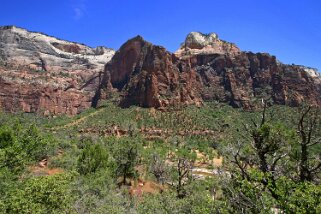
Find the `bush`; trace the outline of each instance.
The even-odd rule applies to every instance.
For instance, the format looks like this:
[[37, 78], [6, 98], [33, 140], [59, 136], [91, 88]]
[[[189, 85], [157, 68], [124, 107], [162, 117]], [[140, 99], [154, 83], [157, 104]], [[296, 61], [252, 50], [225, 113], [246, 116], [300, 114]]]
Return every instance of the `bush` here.
[[[113, 154], [114, 161], [115, 167], [115, 174], [117, 178], [122, 177], [123, 184], [126, 184], [127, 180], [127, 178], [133, 178], [137, 177], [137, 172], [135, 168], [136, 165], [138, 161], [140, 148], [139, 149], [140, 142], [135, 141], [130, 139], [131, 138], [122, 138], [117, 144]], [[134, 140], [138, 140], [140, 139], [136, 139]]]
[[20, 140], [21, 144], [21, 146], [31, 160], [36, 161], [38, 161], [44, 158], [47, 158], [53, 151], [54, 147], [56, 143], [55, 143], [54, 139], [49, 136], [43, 136], [36, 127], [35, 125], [31, 125], [29, 128], [24, 131], [22, 135]]
[[55, 141], [51, 137], [47, 136], [43, 136], [35, 126], [32, 125], [26, 129], [17, 128], [14, 132], [14, 129], [8, 126], [0, 126], [0, 168], [6, 167], [18, 175], [23, 170], [25, 165], [29, 163], [35, 162], [48, 157], [53, 150], [55, 146]]
[[18, 188], [14, 188], [10, 190], [5, 200], [4, 205], [0, 205], [5, 207], [5, 213], [49, 213], [72, 213], [71, 205], [73, 198], [70, 192], [69, 185], [73, 177], [71, 174], [58, 174], [58, 175], [43, 177], [32, 178], [27, 180]]
[[102, 145], [98, 144], [92, 145], [91, 142], [87, 142], [87, 143], [83, 149], [78, 159], [77, 169], [80, 174], [84, 175], [92, 173], [94, 173], [100, 169], [106, 168], [108, 165], [108, 155], [109, 157], [107, 150]]

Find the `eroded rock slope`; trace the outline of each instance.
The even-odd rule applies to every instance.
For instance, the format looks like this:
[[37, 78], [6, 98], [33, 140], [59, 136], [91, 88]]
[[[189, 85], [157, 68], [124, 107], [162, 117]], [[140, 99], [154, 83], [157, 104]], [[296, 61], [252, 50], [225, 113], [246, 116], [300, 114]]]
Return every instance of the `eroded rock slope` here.
[[103, 47], [92, 48], [81, 44], [62, 40], [40, 33], [31, 32], [24, 29], [12, 26], [0, 27], [0, 105], [4, 110], [14, 112], [18, 111], [29, 112], [41, 112], [45, 114], [76, 114], [91, 106], [91, 102], [99, 83], [99, 74], [104, 70], [104, 66], [113, 56], [114, 50]]

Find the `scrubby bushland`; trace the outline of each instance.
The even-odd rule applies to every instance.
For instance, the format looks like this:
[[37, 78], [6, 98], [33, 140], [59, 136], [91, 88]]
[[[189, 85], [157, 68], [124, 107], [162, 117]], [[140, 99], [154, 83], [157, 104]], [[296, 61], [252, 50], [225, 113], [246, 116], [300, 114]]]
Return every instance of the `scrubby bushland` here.
[[[0, 213], [193, 213], [269, 213], [276, 209], [287, 213], [320, 213], [320, 200], [321, 196], [320, 181], [320, 115], [317, 109], [307, 107], [299, 109], [280, 106], [275, 106], [251, 112], [247, 112], [221, 104], [209, 103], [200, 108], [192, 106], [174, 109], [170, 113], [134, 107], [122, 109], [111, 103], [107, 103], [98, 110], [91, 109], [73, 118], [60, 117], [46, 118], [35, 115], [0, 113]], [[48, 175], [32, 172], [40, 160], [48, 159], [48, 170], [58, 170], [59, 174]], [[191, 169], [201, 168], [209, 171], [214, 170], [217, 174], [197, 180]], [[223, 155], [223, 165], [217, 166], [210, 164], [211, 160]], [[203, 156], [199, 161], [200, 152]]]

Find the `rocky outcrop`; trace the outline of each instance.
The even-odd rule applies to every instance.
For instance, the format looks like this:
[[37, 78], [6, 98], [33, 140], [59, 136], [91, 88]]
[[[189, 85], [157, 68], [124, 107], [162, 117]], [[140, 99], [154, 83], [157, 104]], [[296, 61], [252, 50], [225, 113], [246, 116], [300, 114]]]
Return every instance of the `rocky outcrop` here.
[[180, 62], [180, 69], [176, 64], [177, 58], [163, 47], [152, 45], [151, 43], [144, 41], [142, 37], [137, 36], [124, 44], [116, 53], [111, 62], [106, 65], [106, 75], [110, 75], [110, 81], [113, 87], [123, 92], [123, 98], [121, 101], [121, 105], [125, 107], [135, 104], [144, 107], [165, 107], [176, 103], [191, 104], [199, 104], [201, 101], [196, 89], [196, 73], [190, 70], [190, 66], [184, 65], [189, 62]]
[[214, 33], [207, 34], [203, 34], [199, 32], [192, 32], [187, 35], [187, 36], [184, 43], [181, 46], [175, 53], [176, 56], [181, 57], [192, 55], [205, 54], [222, 54], [235, 55], [241, 52], [240, 50], [235, 44], [219, 39], [218, 35]]
[[31, 32], [24, 29], [11, 26], [0, 27], [0, 73], [1, 77], [0, 86], [0, 106], [8, 111], [42, 112], [48, 114], [76, 114], [91, 106], [91, 101], [99, 84], [99, 78], [100, 74], [104, 69], [105, 64], [113, 57], [114, 50], [103, 47], [91, 48], [82, 44], [62, 40], [39, 33]]
[[207, 36], [197, 33], [190, 33], [183, 46], [188, 48], [188, 52], [183, 50], [172, 54], [162, 47], [153, 45], [139, 36], [132, 39], [125, 43], [106, 66], [105, 73], [105, 81], [102, 86], [110, 84], [122, 93], [121, 105], [125, 107], [132, 105], [138, 105], [144, 107], [154, 107], [159, 108], [181, 104], [195, 104], [199, 105], [204, 101], [215, 101], [226, 102], [235, 107], [242, 107], [246, 109], [257, 108], [261, 103], [261, 99], [271, 99], [277, 104], [284, 104], [292, 106], [297, 106], [303, 102], [307, 102], [313, 105], [321, 105], [321, 90], [320, 77], [317, 71], [301, 66], [280, 64], [274, 56], [262, 53], [241, 52], [235, 45], [221, 41], [214, 33]]
[[272, 99], [275, 104], [282, 104], [292, 106], [297, 106], [302, 103], [306, 102], [312, 105], [321, 105], [320, 77], [311, 75], [304, 67], [292, 65], [285, 65], [278, 62], [275, 57], [268, 54], [256, 53], [258, 54], [242, 52], [235, 56], [225, 55], [204, 55], [190, 56], [195, 63], [192, 68], [196, 69], [202, 86], [200, 90], [202, 95], [203, 100], [217, 100], [223, 102], [227, 102], [235, 107], [242, 107], [246, 109], [255, 108], [261, 104], [261, 99]]

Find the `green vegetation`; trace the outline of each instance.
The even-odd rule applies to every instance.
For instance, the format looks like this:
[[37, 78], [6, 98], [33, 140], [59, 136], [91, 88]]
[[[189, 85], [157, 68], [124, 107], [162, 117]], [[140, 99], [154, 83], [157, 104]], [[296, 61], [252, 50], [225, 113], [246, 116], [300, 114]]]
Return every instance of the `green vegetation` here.
[[320, 161], [321, 149], [320, 115], [318, 110], [310, 107], [292, 108], [281, 106], [274, 106], [251, 112], [216, 103], [207, 103], [201, 107], [190, 106], [163, 112], [153, 109], [142, 109], [134, 106], [126, 109], [119, 108], [112, 102], [108, 102], [98, 109], [90, 109], [74, 117], [63, 116], [45, 117], [39, 115], [19, 113], [15, 114], [0, 113], [0, 213], [271, 213], [276, 210], [288, 213], [321, 213]]
[[10, 189], [7, 194], [3, 204], [3, 210], [8, 213], [48, 213], [49, 210], [51, 214], [52, 213], [70, 213], [66, 210], [71, 210], [70, 208], [72, 200], [72, 196], [70, 188], [68, 186], [72, 178], [70, 174], [65, 173], [65, 174], [49, 176], [45, 177], [37, 177], [28, 179], [24, 182], [18, 185], [18, 187]]
[[94, 145], [92, 141], [87, 141], [83, 148], [81, 153], [79, 156], [77, 167], [79, 173], [83, 175], [84, 175], [97, 172], [99, 170], [103, 170], [107, 168], [108, 164], [108, 153], [106, 149], [101, 145], [99, 144], [95, 144]]

